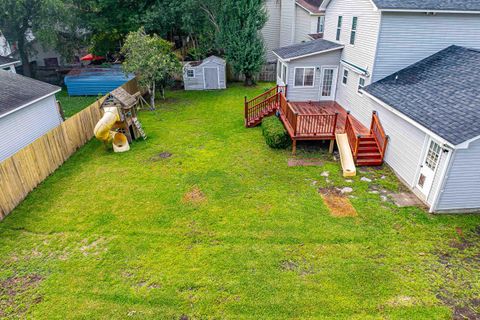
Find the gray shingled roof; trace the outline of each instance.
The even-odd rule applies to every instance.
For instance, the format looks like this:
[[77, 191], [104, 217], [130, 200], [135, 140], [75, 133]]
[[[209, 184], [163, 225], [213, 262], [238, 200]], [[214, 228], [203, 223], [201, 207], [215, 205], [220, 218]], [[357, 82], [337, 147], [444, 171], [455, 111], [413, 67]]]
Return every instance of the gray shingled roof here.
[[283, 59], [291, 59], [311, 54], [320, 53], [324, 51], [343, 48], [343, 45], [326, 40], [322, 39], [314, 40], [302, 43], [284, 47], [273, 50], [273, 52]]
[[20, 75], [7, 71], [0, 70], [0, 117], [37, 99], [54, 93], [61, 89], [59, 87]]
[[478, 0], [410, 0], [372, 0], [379, 9], [396, 9], [415, 10], [419, 10], [462, 11], [480, 11], [480, 1]]
[[0, 66], [4, 65], [11, 64], [18, 61], [17, 59], [14, 59], [7, 57], [0, 56]]
[[417, 63], [368, 86], [364, 90], [438, 135], [453, 144], [457, 145], [476, 137], [480, 136], [480, 50], [470, 49], [457, 46], [451, 46]]

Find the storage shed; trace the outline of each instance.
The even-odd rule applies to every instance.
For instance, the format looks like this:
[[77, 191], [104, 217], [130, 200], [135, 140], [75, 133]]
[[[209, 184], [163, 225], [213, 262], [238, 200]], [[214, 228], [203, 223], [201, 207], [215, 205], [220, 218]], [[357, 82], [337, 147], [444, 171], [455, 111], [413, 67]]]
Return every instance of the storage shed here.
[[2, 133], [2, 139], [0, 143], [0, 162], [11, 156], [37, 139], [56, 127], [61, 124], [63, 120], [56, 102], [55, 93], [59, 92], [61, 88], [8, 71], [0, 70], [0, 130]]
[[119, 67], [114, 67], [112, 68], [84, 68], [72, 70], [65, 78], [65, 83], [69, 96], [89, 96], [104, 95], [112, 91], [135, 77], [131, 75], [126, 76]]
[[184, 65], [183, 74], [184, 84], [185, 90], [205, 90], [226, 89], [226, 61], [216, 56], [210, 56], [202, 61], [188, 62]]

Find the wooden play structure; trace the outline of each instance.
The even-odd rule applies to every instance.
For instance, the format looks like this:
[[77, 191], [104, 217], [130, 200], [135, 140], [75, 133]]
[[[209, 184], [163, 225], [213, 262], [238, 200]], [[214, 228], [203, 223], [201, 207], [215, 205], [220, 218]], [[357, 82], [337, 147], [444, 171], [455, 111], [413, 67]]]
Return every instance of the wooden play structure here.
[[107, 94], [107, 95], [101, 106], [104, 114], [96, 126], [94, 132], [97, 139], [106, 142], [112, 142], [113, 146], [115, 152], [124, 152], [129, 150], [129, 145], [133, 140], [144, 139], [148, 138], [137, 117], [138, 110], [146, 107], [151, 108], [147, 102], [143, 98], [140, 92], [130, 95], [124, 88], [120, 87]]

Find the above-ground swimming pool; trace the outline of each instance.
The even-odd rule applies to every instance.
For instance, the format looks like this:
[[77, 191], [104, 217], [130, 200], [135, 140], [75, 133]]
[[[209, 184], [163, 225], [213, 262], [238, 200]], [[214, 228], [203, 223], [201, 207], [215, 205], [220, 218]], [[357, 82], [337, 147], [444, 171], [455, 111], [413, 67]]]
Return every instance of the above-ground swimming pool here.
[[69, 95], [72, 96], [81, 96], [104, 95], [112, 91], [135, 77], [132, 75], [127, 75], [118, 67], [114, 67], [112, 68], [82, 68], [73, 70], [67, 74], [64, 81]]

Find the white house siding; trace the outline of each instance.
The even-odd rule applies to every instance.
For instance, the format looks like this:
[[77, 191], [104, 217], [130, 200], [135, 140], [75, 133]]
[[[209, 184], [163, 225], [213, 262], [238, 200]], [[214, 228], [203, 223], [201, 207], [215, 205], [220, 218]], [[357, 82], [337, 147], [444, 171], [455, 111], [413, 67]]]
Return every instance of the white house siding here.
[[[291, 61], [287, 63], [288, 67], [288, 75], [287, 82], [288, 86], [287, 97], [290, 101], [318, 101], [320, 93], [321, 73], [321, 66], [338, 66], [341, 54], [341, 50], [337, 50], [301, 59]], [[294, 73], [296, 67], [315, 67], [315, 72], [314, 87], [294, 87]]]
[[281, 1], [281, 12], [280, 35], [280, 47], [288, 46], [294, 43], [295, 31], [295, 23], [296, 25], [295, 16], [296, 18], [295, 11], [296, 5], [295, 0], [278, 0]]
[[423, 13], [384, 13], [382, 16], [377, 56], [375, 64], [374, 77], [373, 81], [377, 81], [427, 57], [451, 45], [457, 45], [475, 48], [480, 48], [480, 15], [476, 14], [445, 14], [427, 15]]
[[311, 41], [311, 39], [308, 35], [316, 32], [314, 28], [314, 22], [316, 22], [318, 18], [317, 16], [313, 16], [309, 14], [306, 10], [297, 5], [296, 8], [296, 15], [295, 22], [296, 20], [295, 31], [295, 37], [294, 42], [299, 43], [307, 41]]
[[449, 169], [446, 174], [443, 189], [440, 193], [437, 206], [436, 211], [455, 211], [462, 212], [462, 210], [468, 211], [473, 210], [480, 210], [480, 139], [470, 144], [469, 148], [456, 150], [452, 156]]
[[[375, 11], [371, 0], [332, 0], [326, 11], [324, 39], [331, 41], [336, 42], [336, 37], [338, 16], [343, 16], [343, 21], [341, 35], [339, 42], [345, 45], [343, 53], [342, 59], [357, 66], [372, 72], [374, 64], [379, 30], [381, 18], [379, 11]], [[353, 46], [349, 44], [353, 17], [358, 17], [358, 22], [355, 45]]]
[[[352, 115], [361, 120], [364, 125], [370, 127], [372, 111], [377, 111], [381, 123], [386, 133], [390, 138], [385, 156], [385, 160], [400, 177], [411, 187], [415, 185], [417, 173], [422, 160], [424, 145], [426, 134], [422, 131], [373, 100], [365, 96], [362, 104], [352, 111]], [[362, 115], [370, 115], [367, 122], [364, 116], [360, 117], [357, 115], [360, 108]]]
[[264, 40], [267, 51], [267, 61], [271, 62], [276, 60], [275, 56], [271, 51], [280, 47], [281, 9], [281, 0], [267, 0], [265, 6], [268, 16], [268, 20], [261, 32]]
[[0, 129], [2, 133], [2, 142], [0, 145], [0, 162], [11, 156], [26, 146], [52, 129], [60, 125], [62, 121], [56, 106], [55, 96], [51, 96], [10, 114], [4, 117], [0, 118]]
[[[340, 43], [345, 45], [341, 59], [370, 72], [373, 70], [375, 58], [378, 35], [381, 19], [381, 14], [374, 10], [373, 3], [369, 0], [358, 0], [354, 1], [344, 0], [332, 0], [326, 11], [324, 39], [336, 42], [336, 38], [338, 15], [343, 17], [342, 29]], [[362, 106], [369, 105], [364, 100], [357, 92], [359, 77], [360, 75], [350, 67], [342, 65], [339, 69], [339, 72], [336, 97], [336, 101], [346, 109], [351, 111], [364, 125], [369, 126], [371, 118], [371, 108]], [[358, 22], [355, 45], [350, 45], [350, 36], [353, 16], [358, 17]], [[347, 85], [342, 84], [343, 67], [349, 69], [349, 77]], [[365, 85], [371, 84], [371, 76], [365, 76]]]

